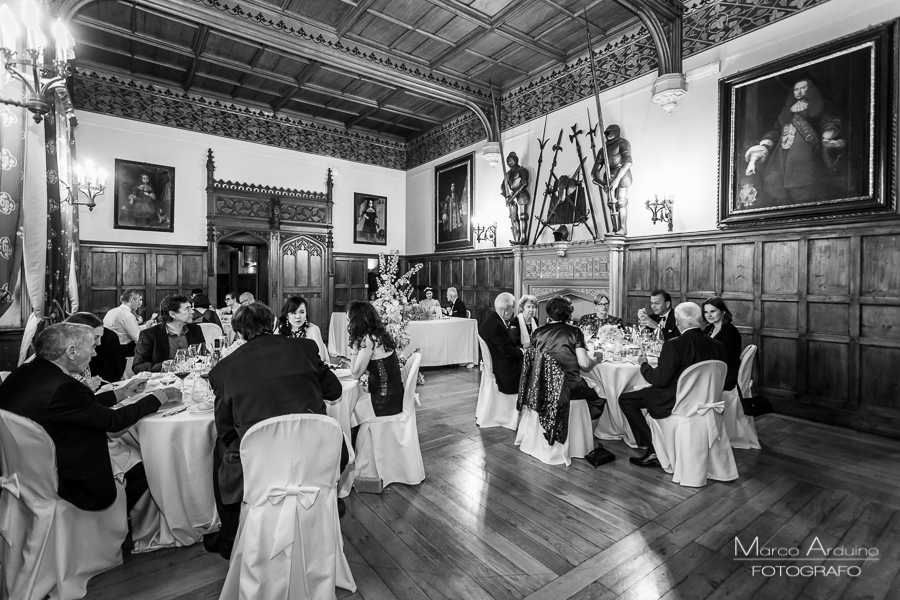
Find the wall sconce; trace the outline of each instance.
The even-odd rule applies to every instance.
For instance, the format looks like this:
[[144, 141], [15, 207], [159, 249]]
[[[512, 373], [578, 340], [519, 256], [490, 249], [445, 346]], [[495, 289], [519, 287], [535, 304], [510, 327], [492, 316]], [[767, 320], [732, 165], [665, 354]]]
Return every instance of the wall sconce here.
[[[103, 169], [95, 170], [90, 162], [86, 162], [86, 168], [76, 163], [73, 168], [73, 180], [71, 186], [60, 180], [60, 183], [65, 186], [68, 191], [68, 196], [61, 201], [69, 203], [71, 206], [82, 205], [87, 206], [91, 212], [96, 205], [95, 199], [104, 193], [106, 188], [105, 183], [106, 177], [106, 173]], [[88, 202], [81, 202], [77, 201], [79, 197], [82, 193], [88, 198]]]
[[64, 24], [59, 19], [53, 27], [53, 34], [56, 50], [56, 55], [52, 62], [54, 70], [44, 69], [44, 50], [46, 46], [46, 40], [40, 28], [41, 19], [40, 10], [33, 0], [23, 0], [22, 21], [26, 32], [24, 48], [18, 52], [18, 40], [20, 28], [16, 18], [7, 4], [0, 6], [0, 55], [9, 74], [23, 83], [29, 92], [29, 99], [24, 103], [4, 99], [0, 102], [26, 108], [33, 113], [35, 122], [40, 123], [43, 117], [51, 110], [51, 105], [44, 100], [48, 92], [65, 86], [66, 77], [70, 74], [69, 62], [74, 58], [74, 41]]
[[495, 248], [497, 244], [496, 239], [497, 223], [495, 222], [491, 225], [486, 227], [479, 223], [473, 221], [473, 231], [478, 242], [492, 241]]
[[673, 215], [674, 195], [668, 195], [661, 200], [655, 195], [653, 202], [649, 199], [645, 201], [646, 208], [652, 212], [652, 221], [654, 225], [658, 222], [668, 222], [668, 232], [673, 232]]
[[487, 142], [482, 151], [482, 157], [489, 163], [492, 168], [499, 164], [501, 157], [501, 153], [500, 144], [497, 142]]

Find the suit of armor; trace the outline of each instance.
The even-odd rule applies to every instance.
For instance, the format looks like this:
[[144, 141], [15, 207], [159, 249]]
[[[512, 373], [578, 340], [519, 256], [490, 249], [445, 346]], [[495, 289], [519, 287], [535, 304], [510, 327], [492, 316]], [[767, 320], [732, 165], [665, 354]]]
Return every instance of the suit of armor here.
[[609, 181], [608, 191], [609, 195], [607, 199], [612, 217], [612, 233], [627, 235], [627, 217], [628, 189], [633, 181], [631, 173], [632, 161], [630, 142], [620, 137], [620, 127], [614, 124], [607, 127], [604, 133], [606, 138], [606, 151], [610, 165], [609, 172], [611, 179], [605, 177], [601, 178], [600, 171], [604, 164], [603, 151], [597, 154], [593, 175], [594, 180], [602, 189], [606, 189], [606, 182]]
[[530, 200], [530, 195], [528, 191], [528, 187], [530, 176], [527, 168], [519, 165], [517, 155], [511, 151], [506, 158], [508, 168], [501, 186], [501, 190], [508, 208], [510, 221], [515, 243], [525, 243], [524, 237], [527, 230], [527, 217], [526, 208]]

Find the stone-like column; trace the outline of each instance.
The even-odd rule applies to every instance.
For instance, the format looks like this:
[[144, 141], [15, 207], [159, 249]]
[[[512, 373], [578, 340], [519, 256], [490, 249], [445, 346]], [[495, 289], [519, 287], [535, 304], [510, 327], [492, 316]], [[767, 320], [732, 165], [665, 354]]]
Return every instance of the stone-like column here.
[[624, 249], [625, 239], [614, 236], [607, 236], [605, 242], [609, 251], [609, 274], [610, 306], [610, 314], [615, 315], [627, 320], [628, 316], [624, 314], [626, 296], [626, 292], [624, 276]]
[[513, 294], [518, 298], [522, 296], [525, 292], [524, 287], [524, 255], [526, 246], [522, 245], [513, 245], [512, 249], [514, 260], [514, 285]]

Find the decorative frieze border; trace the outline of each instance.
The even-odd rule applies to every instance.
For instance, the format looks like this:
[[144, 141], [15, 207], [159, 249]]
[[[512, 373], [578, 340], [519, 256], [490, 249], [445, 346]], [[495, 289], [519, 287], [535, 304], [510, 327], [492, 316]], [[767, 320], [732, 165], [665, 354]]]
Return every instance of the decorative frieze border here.
[[349, 132], [336, 128], [301, 121], [173, 91], [159, 87], [90, 72], [79, 72], [75, 79], [75, 105], [76, 109], [266, 145], [301, 152], [332, 157], [394, 169], [405, 170], [407, 166], [406, 155], [407, 144]]

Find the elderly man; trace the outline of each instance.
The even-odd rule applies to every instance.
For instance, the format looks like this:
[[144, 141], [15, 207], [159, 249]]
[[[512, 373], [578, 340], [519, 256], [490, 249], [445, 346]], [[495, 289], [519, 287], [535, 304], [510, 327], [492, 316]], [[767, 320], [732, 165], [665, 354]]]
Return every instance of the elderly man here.
[[447, 289], [447, 298], [451, 305], [444, 310], [445, 314], [452, 317], [464, 318], [468, 318], [466, 308], [461, 299], [459, 299], [457, 290], [454, 286]]
[[492, 361], [493, 369], [499, 391], [505, 394], [517, 394], [522, 365], [522, 351], [516, 347], [506, 324], [515, 312], [516, 300], [511, 293], [501, 293], [494, 300], [494, 312], [489, 312], [484, 318], [479, 327], [479, 335], [485, 342], [488, 347]]
[[[36, 358], [15, 370], [0, 386], [0, 408], [35, 421], [44, 428], [54, 443], [56, 454], [59, 496], [80, 509], [94, 511], [104, 510], [113, 504], [117, 494], [107, 442], [107, 432], [116, 432], [128, 428], [145, 416], [156, 412], [164, 402], [181, 401], [181, 391], [174, 388], [159, 389], [116, 411], [111, 406], [140, 392], [146, 381], [136, 380], [115, 390], [95, 395], [88, 386], [76, 380], [73, 376], [84, 371], [95, 352], [93, 330], [88, 324], [60, 323], [46, 328], [35, 341]], [[129, 510], [148, 488], [142, 463], [125, 472], [127, 505]]]
[[648, 314], [645, 309], [641, 308], [638, 312], [638, 319], [641, 325], [651, 330], [657, 330], [661, 335], [664, 340], [670, 340], [680, 334], [672, 308], [672, 300], [670, 294], [664, 290], [658, 289], [651, 293], [650, 301], [651, 309], [653, 314]]
[[[232, 322], [233, 329], [247, 341], [231, 354], [220, 361], [209, 373], [209, 380], [215, 395], [215, 418], [217, 437], [214, 459], [214, 490], [223, 527], [219, 532], [204, 539], [206, 550], [229, 557], [239, 523], [240, 506], [243, 496], [243, 473], [240, 457], [241, 441], [247, 430], [260, 421], [281, 415], [310, 413], [326, 415], [324, 400], [338, 400], [343, 391], [341, 382], [320, 358], [316, 341], [272, 334], [275, 315], [269, 307], [257, 301], [237, 309]], [[345, 448], [341, 462], [341, 470], [346, 464], [349, 456]], [[265, 377], [253, 376], [265, 372]]]
[[113, 331], [118, 337], [118, 341], [122, 348], [123, 356], [129, 357], [134, 355], [136, 344], [143, 328], [154, 325], [152, 321], [142, 326], [136, 316], [136, 311], [143, 305], [143, 299], [141, 293], [136, 290], [125, 290], [120, 296], [120, 306], [109, 310], [103, 318], [103, 326]]
[[720, 342], [707, 336], [700, 328], [703, 324], [703, 314], [700, 307], [692, 302], [685, 302], [678, 305], [674, 310], [674, 317], [681, 334], [667, 341], [663, 344], [657, 368], [650, 367], [643, 355], [640, 359], [641, 374], [651, 387], [625, 393], [619, 397], [619, 405], [633, 432], [638, 446], [647, 447], [646, 453], [642, 457], [629, 459], [633, 464], [651, 467], [660, 465], [652, 444], [651, 431], [641, 410], [646, 408], [652, 418], [662, 419], [671, 415], [676, 399], [678, 379], [685, 369], [697, 363], [709, 360], [726, 361], [726, 350]]
[[191, 345], [205, 343], [205, 337], [199, 325], [191, 324], [193, 313], [190, 301], [183, 295], [171, 295], [165, 297], [160, 305], [160, 313], [164, 322], [142, 331], [136, 348], [133, 369], [135, 373], [146, 371], [160, 372], [164, 361], [174, 358], [178, 350], [187, 348]]
[[255, 298], [253, 294], [249, 292], [243, 292], [239, 297], [240, 305], [247, 305], [255, 301]]

